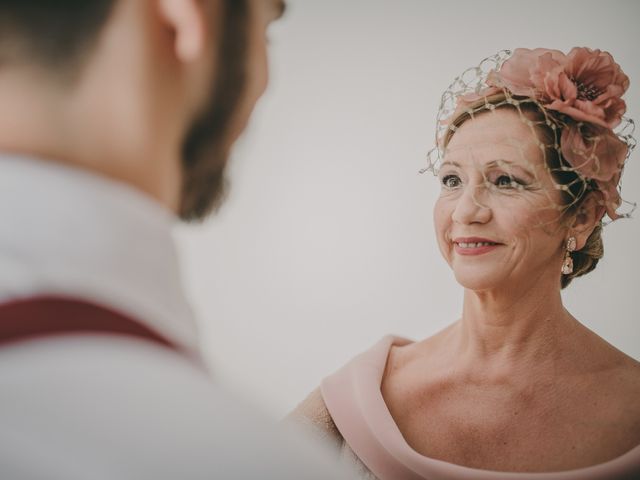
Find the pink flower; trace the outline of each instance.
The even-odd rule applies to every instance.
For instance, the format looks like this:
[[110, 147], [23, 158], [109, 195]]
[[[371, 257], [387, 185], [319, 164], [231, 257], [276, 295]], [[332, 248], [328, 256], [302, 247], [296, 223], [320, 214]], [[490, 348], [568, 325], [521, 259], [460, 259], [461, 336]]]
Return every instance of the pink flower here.
[[628, 150], [628, 146], [616, 136], [612, 130], [596, 125], [572, 123], [563, 129], [560, 143], [563, 156], [576, 171], [585, 177], [596, 181], [599, 189], [602, 193], [607, 213], [612, 220], [619, 217], [615, 210], [620, 206], [621, 200], [617, 187]]
[[543, 49], [516, 49], [513, 54], [502, 66], [498, 72], [491, 72], [486, 80], [489, 85], [508, 89], [514, 95], [531, 97], [539, 101], [545, 108], [563, 113], [578, 122], [582, 121], [611, 129], [618, 126], [626, 109], [626, 103], [621, 98], [629, 86], [629, 80], [609, 53], [582, 47], [575, 47], [566, 55], [557, 50]]

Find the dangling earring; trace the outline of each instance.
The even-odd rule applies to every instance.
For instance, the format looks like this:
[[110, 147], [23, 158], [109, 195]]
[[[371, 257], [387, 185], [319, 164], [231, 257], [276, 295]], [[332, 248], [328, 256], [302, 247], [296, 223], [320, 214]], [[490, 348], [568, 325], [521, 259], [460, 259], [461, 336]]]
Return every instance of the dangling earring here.
[[561, 270], [562, 274], [567, 275], [571, 274], [573, 271], [573, 260], [570, 254], [576, 250], [576, 238], [572, 236], [567, 239], [565, 256]]

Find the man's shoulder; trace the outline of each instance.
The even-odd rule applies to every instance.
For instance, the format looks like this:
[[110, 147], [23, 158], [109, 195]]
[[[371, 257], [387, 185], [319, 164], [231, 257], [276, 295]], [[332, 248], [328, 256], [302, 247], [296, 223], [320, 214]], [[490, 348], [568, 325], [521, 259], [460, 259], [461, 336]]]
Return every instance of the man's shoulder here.
[[[21, 478], [18, 468], [39, 468], [43, 465], [70, 478], [82, 478], [80, 470], [105, 472], [105, 478], [333, 478], [322, 455], [299, 439], [291, 439], [255, 410], [214, 383], [205, 372], [186, 357], [150, 343], [127, 339], [82, 337], [37, 341], [0, 349], [0, 417], [3, 430], [0, 434], [0, 455], [4, 457], [0, 464], [16, 466], [16, 478]], [[71, 457], [78, 459], [72, 468], [63, 461]]]

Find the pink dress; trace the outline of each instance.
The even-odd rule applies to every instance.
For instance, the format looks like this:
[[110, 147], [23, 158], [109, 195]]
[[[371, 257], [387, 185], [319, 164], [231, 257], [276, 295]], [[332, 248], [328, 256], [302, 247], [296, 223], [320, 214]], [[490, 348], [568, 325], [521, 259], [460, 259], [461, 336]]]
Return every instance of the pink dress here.
[[373, 475], [381, 480], [417, 480], [421, 479], [438, 480], [466, 479], [471, 480], [589, 480], [640, 479], [640, 446], [610, 461], [590, 467], [560, 472], [530, 473], [513, 473], [482, 470], [466, 467], [427, 457], [413, 450], [405, 440], [390, 413], [382, 396], [380, 387], [391, 345], [407, 345], [410, 340], [387, 335], [372, 348], [356, 357], [335, 373], [324, 379], [321, 385], [322, 397], [335, 424], [346, 443]]

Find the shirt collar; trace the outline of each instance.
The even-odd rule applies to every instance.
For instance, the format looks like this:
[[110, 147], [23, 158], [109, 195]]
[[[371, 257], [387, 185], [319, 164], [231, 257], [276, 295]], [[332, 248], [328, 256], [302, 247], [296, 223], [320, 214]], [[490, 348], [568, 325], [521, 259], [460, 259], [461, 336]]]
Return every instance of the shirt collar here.
[[188, 350], [198, 352], [198, 338], [194, 318], [181, 285], [177, 253], [171, 231], [177, 220], [174, 215], [150, 197], [129, 186], [86, 171], [51, 162], [10, 155], [0, 155], [0, 296], [0, 301], [42, 294], [57, 294], [104, 304], [129, 315]]

